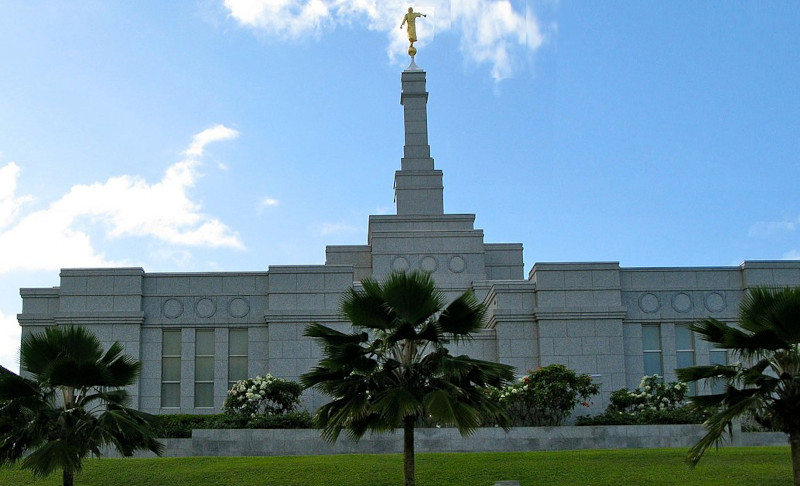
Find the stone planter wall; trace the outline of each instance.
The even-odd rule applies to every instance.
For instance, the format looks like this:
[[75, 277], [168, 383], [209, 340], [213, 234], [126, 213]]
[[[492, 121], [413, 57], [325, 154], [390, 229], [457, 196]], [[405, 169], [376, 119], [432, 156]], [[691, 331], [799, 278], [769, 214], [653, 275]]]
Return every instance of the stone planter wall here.
[[[462, 438], [456, 429], [417, 429], [415, 434], [416, 452], [510, 452], [588, 449], [661, 448], [689, 448], [705, 433], [702, 425], [650, 425], [646, 426], [602, 426], [518, 427], [507, 433], [498, 428], [483, 428], [467, 438]], [[174, 457], [189, 456], [264, 456], [387, 453], [402, 453], [402, 436], [399, 430], [394, 433], [366, 435], [358, 442], [349, 441], [343, 434], [336, 443], [330, 444], [319, 437], [319, 431], [312, 429], [272, 430], [228, 429], [194, 430], [191, 439], [165, 439], [166, 456]], [[786, 435], [779, 433], [742, 433], [735, 428], [733, 442], [727, 441], [726, 445], [741, 446], [787, 445]]]

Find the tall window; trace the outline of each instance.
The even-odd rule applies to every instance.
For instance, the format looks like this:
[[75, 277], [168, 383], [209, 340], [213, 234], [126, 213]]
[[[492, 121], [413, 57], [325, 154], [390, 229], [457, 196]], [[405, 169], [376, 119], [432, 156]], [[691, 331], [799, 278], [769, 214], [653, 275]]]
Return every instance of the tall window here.
[[660, 324], [644, 324], [642, 327], [643, 353], [644, 363], [644, 375], [655, 375], [663, 376], [661, 339]]
[[229, 329], [229, 336], [228, 365], [228, 389], [238, 380], [243, 380], [248, 378], [248, 329]]
[[[728, 358], [727, 349], [709, 348], [709, 361], [711, 365], [728, 365]], [[725, 390], [725, 381], [718, 380], [711, 383], [711, 392], [714, 394], [722, 394]]]
[[212, 328], [211, 330], [196, 330], [195, 337], [195, 407], [214, 407], [214, 360], [215, 332]]
[[[676, 349], [677, 368], [683, 368], [690, 367], [695, 365], [695, 347], [694, 334], [690, 329], [688, 324], [675, 324]], [[696, 387], [694, 382], [689, 384], [689, 395], [694, 395], [696, 392]]]
[[180, 407], [180, 401], [181, 359], [181, 330], [164, 330], [162, 334], [162, 359], [161, 382], [161, 407]]

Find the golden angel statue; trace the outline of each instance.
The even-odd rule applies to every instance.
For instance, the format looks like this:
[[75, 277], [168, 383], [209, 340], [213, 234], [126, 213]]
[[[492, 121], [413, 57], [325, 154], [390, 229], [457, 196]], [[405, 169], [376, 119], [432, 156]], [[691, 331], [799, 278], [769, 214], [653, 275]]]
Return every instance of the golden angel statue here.
[[403, 21], [400, 26], [401, 30], [406, 23], [408, 36], [410, 43], [410, 47], [413, 47], [413, 45], [417, 40], [415, 24], [415, 20], [419, 17], [427, 17], [426, 15], [418, 12], [414, 12], [412, 7], [408, 7], [408, 13], [404, 15]]

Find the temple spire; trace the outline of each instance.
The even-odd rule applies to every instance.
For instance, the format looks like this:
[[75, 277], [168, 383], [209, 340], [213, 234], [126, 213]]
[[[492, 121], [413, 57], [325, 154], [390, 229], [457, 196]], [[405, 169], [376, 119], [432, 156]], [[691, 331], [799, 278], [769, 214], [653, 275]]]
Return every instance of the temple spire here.
[[405, 135], [404, 156], [401, 160], [401, 169], [395, 173], [395, 201], [398, 215], [443, 215], [443, 196], [442, 171], [434, 169], [434, 162], [430, 155], [430, 147], [428, 143], [427, 110], [426, 72], [422, 70], [405, 70], [401, 76], [402, 85], [401, 104], [404, 109], [404, 129]]

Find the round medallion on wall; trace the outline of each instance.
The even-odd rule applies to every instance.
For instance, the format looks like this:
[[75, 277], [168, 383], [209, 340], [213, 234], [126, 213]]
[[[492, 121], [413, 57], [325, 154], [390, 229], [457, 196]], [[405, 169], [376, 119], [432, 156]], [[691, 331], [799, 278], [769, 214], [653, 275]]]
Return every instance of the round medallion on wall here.
[[719, 312], [723, 311], [726, 307], [726, 303], [725, 298], [723, 294], [719, 292], [711, 292], [705, 296], [704, 302], [706, 309], [712, 312]]
[[466, 268], [466, 263], [463, 257], [459, 256], [454, 256], [449, 259], [448, 266], [452, 273], [462, 273]]
[[164, 301], [162, 305], [162, 315], [167, 318], [172, 319], [178, 318], [182, 315], [184, 311], [184, 307], [182, 302], [175, 298], [169, 298]]
[[393, 271], [403, 272], [409, 269], [410, 265], [408, 259], [402, 256], [398, 256], [393, 259], [391, 266]]
[[229, 313], [232, 317], [237, 318], [243, 318], [248, 314], [250, 309], [248, 301], [242, 298], [238, 298], [238, 297], [231, 300], [228, 307]]
[[653, 313], [659, 310], [661, 305], [658, 296], [652, 293], [643, 293], [640, 297], [638, 301], [640, 309], [646, 313]]
[[210, 298], [202, 298], [196, 301], [195, 307], [195, 311], [197, 316], [203, 318], [208, 318], [213, 316], [216, 312], [216, 303]]
[[672, 298], [671, 302], [672, 308], [676, 311], [680, 313], [686, 313], [692, 310], [693, 305], [691, 297], [686, 293], [682, 292], [677, 294]]
[[420, 263], [420, 268], [424, 271], [428, 273], [434, 272], [438, 267], [437, 261], [434, 257], [430, 256], [425, 256]]

